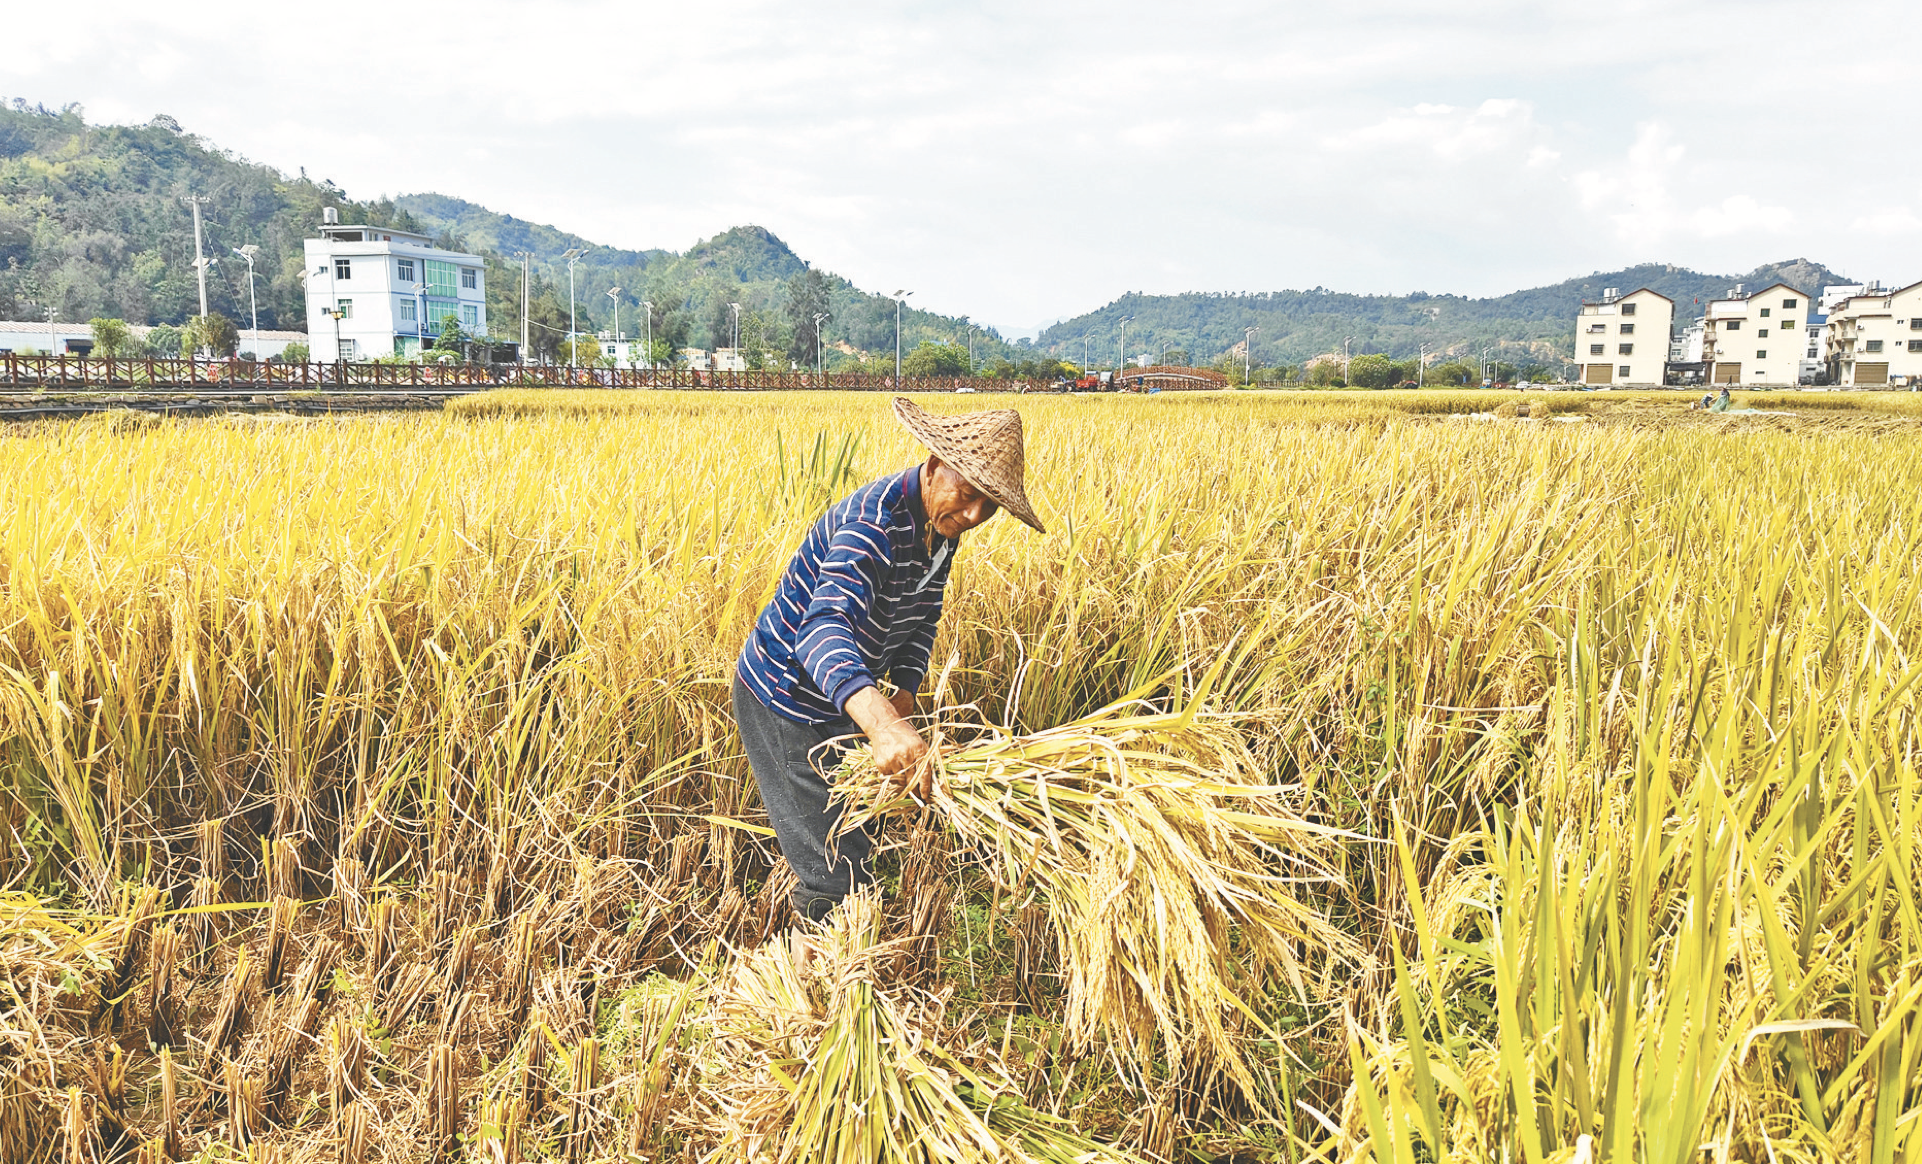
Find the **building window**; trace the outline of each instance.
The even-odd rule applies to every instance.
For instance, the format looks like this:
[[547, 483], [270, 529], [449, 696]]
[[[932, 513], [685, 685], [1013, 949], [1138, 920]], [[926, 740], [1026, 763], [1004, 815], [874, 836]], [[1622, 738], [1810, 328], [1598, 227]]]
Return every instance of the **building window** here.
[[1602, 355], [1606, 346], [1599, 344], [1590, 344], [1590, 355]]
[[1742, 321], [1738, 320], [1729, 320], [1724, 323], [1725, 328], [1729, 331], [1740, 331]]
[[1624, 316], [1630, 316], [1636, 314], [1637, 305], [1633, 303], [1624, 303], [1620, 305], [1620, 313]]
[[1922, 330], [1922, 318], [1917, 318], [1909, 320], [1909, 326], [1911, 330]]
[[1922, 340], [1910, 340], [1908, 343], [1908, 350], [1911, 352], [1922, 352]]
[[1771, 314], [1771, 309], [1765, 307], [1761, 308], [1759, 313], [1761, 318], [1769, 318]]
[[338, 340], [337, 358], [341, 360], [352, 360], [358, 358], [358, 351], [357, 340], [350, 338]]
[[1632, 368], [1628, 365], [1620, 365], [1618, 368], [1618, 375], [1625, 378], [1632, 374]]
[[1620, 333], [1626, 335], [1634, 334], [1635, 325], [1630, 323], [1624, 323], [1620, 325]]
[[1767, 360], [1767, 354], [1766, 350], [1756, 350], [1756, 360]]
[[1587, 329], [1589, 333], [1594, 334], [1604, 333], [1606, 329], [1606, 325], [1602, 323], [1596, 323], [1590, 325]]
[[1782, 304], [1784, 311], [1791, 311], [1796, 309], [1799, 302], [1795, 299], [1784, 299]]
[[1883, 341], [1878, 339], [1873, 340], [1867, 340], [1865, 343], [1865, 351], [1872, 353], [1880, 353], [1883, 349]]
[[1812, 347], [1807, 350], [1807, 359], [1816, 359], [1820, 356], [1817, 348]]
[[474, 304], [462, 304], [460, 308], [461, 326], [466, 329], [477, 329], [479, 325], [479, 306]]
[[1627, 356], [1633, 354], [1634, 345], [1631, 343], [1618, 344], [1618, 355]]
[[411, 284], [415, 279], [415, 265], [413, 259], [398, 259], [397, 264], [397, 277], [400, 282]]
[[428, 285], [427, 294], [431, 297], [452, 299], [456, 296], [456, 268], [453, 264], [436, 260], [426, 260], [424, 264], [425, 268], [425, 281]]
[[350, 299], [339, 299], [337, 302], [337, 310], [341, 319], [349, 319], [353, 318], [353, 301]]
[[399, 303], [398, 319], [403, 322], [417, 322], [417, 303], [411, 299], [401, 299]]
[[336, 258], [335, 263], [335, 279], [340, 280], [347, 280], [351, 278], [351, 260], [346, 258]]
[[463, 289], [472, 290], [478, 289], [478, 270], [471, 268], [462, 268], [460, 274], [460, 284]]

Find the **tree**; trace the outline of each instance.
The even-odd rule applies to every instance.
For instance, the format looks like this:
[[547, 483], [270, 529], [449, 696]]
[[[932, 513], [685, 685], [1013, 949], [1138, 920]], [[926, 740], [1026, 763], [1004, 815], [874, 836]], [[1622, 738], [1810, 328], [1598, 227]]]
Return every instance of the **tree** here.
[[176, 358], [181, 355], [186, 346], [183, 330], [163, 324], [150, 328], [146, 337], [144, 355], [162, 358]]
[[1396, 381], [1394, 364], [1386, 355], [1370, 353], [1354, 357], [1350, 362], [1348, 381], [1356, 387], [1374, 389], [1386, 388]]
[[102, 358], [117, 358], [127, 355], [133, 346], [133, 338], [127, 324], [120, 319], [97, 317], [90, 321], [89, 326], [94, 340], [93, 355]]
[[233, 321], [217, 311], [205, 316], [196, 316], [190, 319], [186, 328], [181, 333], [181, 353], [189, 355], [196, 351], [205, 350], [217, 356], [231, 356], [235, 354], [239, 341], [239, 332]]
[[968, 371], [968, 354], [965, 348], [954, 344], [923, 341], [903, 358], [902, 371], [904, 376], [944, 376], [965, 375]]
[[788, 348], [789, 359], [804, 366], [810, 366], [815, 362], [818, 333], [813, 317], [829, 313], [830, 306], [829, 288], [825, 279], [818, 270], [810, 268], [790, 278], [786, 286], [786, 301], [784, 309], [791, 338]]
[[1426, 375], [1426, 381], [1429, 385], [1456, 386], [1479, 382], [1479, 371], [1476, 366], [1458, 360], [1431, 366]]
[[270, 358], [270, 362], [278, 362], [286, 364], [306, 363], [310, 361], [310, 349], [306, 343], [294, 342], [286, 345], [278, 355]]
[[572, 366], [598, 366], [604, 361], [601, 347], [597, 340], [590, 336], [581, 335], [572, 341], [563, 341], [559, 347], [559, 354], [562, 363]]
[[451, 313], [444, 316], [441, 320], [435, 347], [448, 350], [459, 350], [467, 337], [460, 327], [457, 317]]

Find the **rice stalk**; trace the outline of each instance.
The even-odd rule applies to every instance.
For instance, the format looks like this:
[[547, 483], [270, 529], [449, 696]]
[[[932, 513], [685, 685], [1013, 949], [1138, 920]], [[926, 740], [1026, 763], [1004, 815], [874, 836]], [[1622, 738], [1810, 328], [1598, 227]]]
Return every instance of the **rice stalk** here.
[[[1140, 1056], [1158, 1045], [1173, 1064], [1195, 1049], [1227, 1068], [1251, 1096], [1257, 1088], [1226, 1018], [1263, 993], [1263, 968], [1276, 967], [1301, 1001], [1309, 996], [1298, 949], [1353, 961], [1360, 948], [1301, 899], [1299, 886], [1339, 881], [1330, 859], [1335, 841], [1349, 835], [1306, 818], [1301, 788], [1269, 783], [1231, 718], [1202, 711], [1205, 688], [1179, 712], [1155, 712], [1134, 696], [1064, 725], [1025, 735], [991, 727], [938, 729], [945, 736], [964, 729], [972, 739], [939, 750], [930, 808], [981, 858], [1000, 893], [1016, 901], [1033, 891], [1047, 911], [1067, 987], [1065, 1025], [1082, 1047], [1106, 1033]], [[913, 808], [873, 765], [871, 751], [857, 746], [834, 781], [835, 791], [851, 806], [840, 828], [847, 830]]]

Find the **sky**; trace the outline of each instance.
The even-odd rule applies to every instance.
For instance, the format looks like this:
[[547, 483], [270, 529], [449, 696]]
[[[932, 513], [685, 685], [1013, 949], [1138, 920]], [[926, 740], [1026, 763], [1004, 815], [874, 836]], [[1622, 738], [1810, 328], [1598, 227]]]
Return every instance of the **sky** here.
[[10, 10], [0, 94], [54, 106], [80, 101], [90, 121], [143, 122], [158, 112], [247, 159], [335, 181], [356, 199], [433, 190], [622, 247], [682, 249], [737, 224], [766, 226], [807, 259], [872, 291], [914, 290], [913, 304], [1020, 332], [1097, 307], [1126, 292], [1249, 291], [1320, 287], [1352, 292], [1496, 294], [1651, 260], [1727, 275], [1797, 256], [1896, 285], [1922, 278], [1922, 159], [1901, 94], [1922, 37], [1922, 4], [1867, 1], [1840, 9], [1772, 2], [1134, 4], [978, 3], [461, 3], [450, 6], [89, 3]]

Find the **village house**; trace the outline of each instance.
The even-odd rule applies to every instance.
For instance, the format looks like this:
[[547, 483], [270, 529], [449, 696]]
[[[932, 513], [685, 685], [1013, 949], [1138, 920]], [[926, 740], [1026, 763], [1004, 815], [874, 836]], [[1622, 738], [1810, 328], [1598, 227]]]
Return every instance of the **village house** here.
[[1914, 387], [1922, 383], [1922, 282], [1893, 290], [1871, 286], [1836, 303], [1829, 316], [1825, 336], [1825, 354], [1831, 382], [1839, 387]]
[[1581, 382], [1591, 385], [1662, 386], [1670, 352], [1674, 307], [1671, 299], [1645, 287], [1623, 296], [1610, 287], [1599, 302], [1584, 302], [1576, 322], [1576, 360], [1581, 367]]
[[1786, 284], [1778, 283], [1751, 294], [1739, 285], [1725, 298], [1709, 301], [1704, 314], [1703, 358], [1710, 384], [1790, 387], [1800, 383], [1807, 337], [1806, 320], [1815, 311], [1808, 295]]

